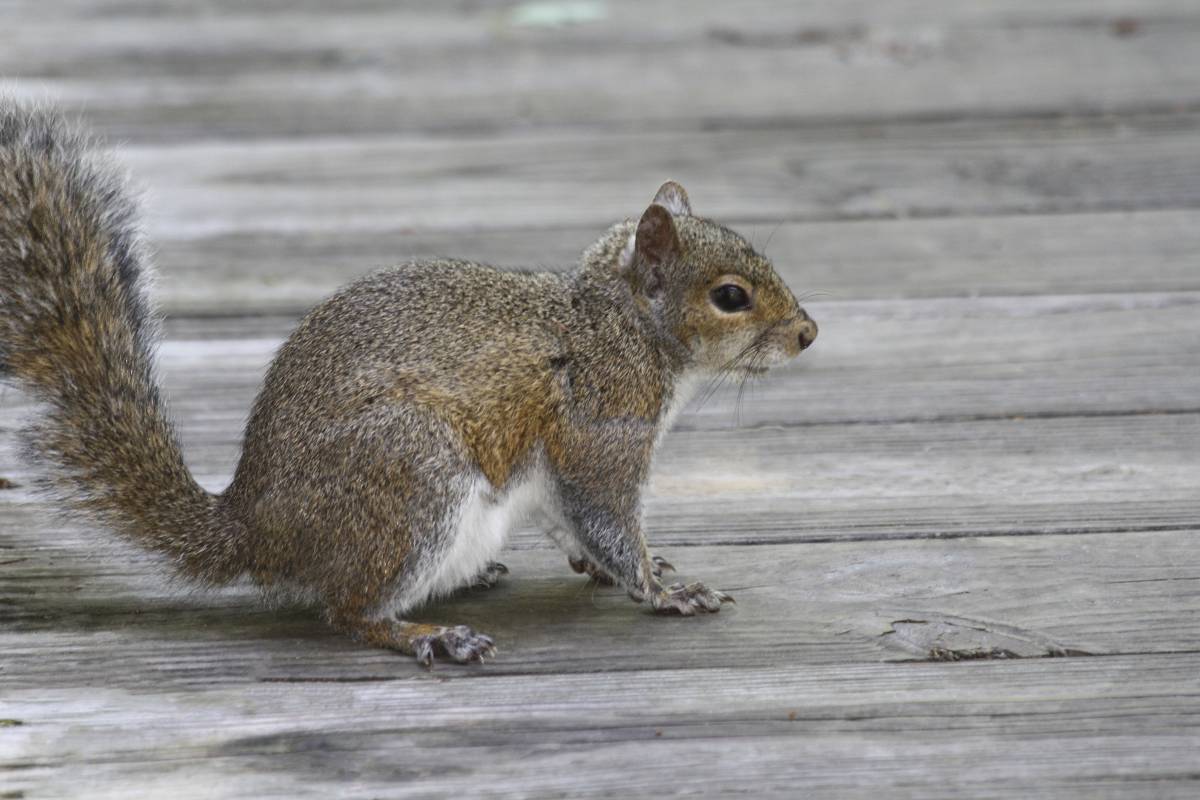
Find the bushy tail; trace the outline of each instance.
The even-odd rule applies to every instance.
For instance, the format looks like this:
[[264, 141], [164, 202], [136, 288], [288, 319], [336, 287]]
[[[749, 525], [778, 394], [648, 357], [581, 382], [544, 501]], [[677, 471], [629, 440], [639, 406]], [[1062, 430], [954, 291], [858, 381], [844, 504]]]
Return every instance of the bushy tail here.
[[186, 468], [154, 375], [152, 348], [157, 335], [157, 320], [145, 297], [146, 266], [134, 207], [121, 172], [98, 150], [94, 141], [50, 110], [29, 107], [0, 96], [0, 374], [19, 383], [48, 406], [27, 433], [28, 452], [48, 466], [53, 487], [61, 491], [74, 509], [83, 511], [138, 544], [172, 557], [184, 575], [207, 582], [223, 582], [238, 575], [239, 524], [225, 514], [216, 496], [203, 491]]

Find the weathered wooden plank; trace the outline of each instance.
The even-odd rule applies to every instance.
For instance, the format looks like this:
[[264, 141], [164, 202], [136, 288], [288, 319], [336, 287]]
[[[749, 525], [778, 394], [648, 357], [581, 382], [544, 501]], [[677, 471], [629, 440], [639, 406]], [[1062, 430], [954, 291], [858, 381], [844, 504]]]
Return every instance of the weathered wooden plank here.
[[[971, 3], [958, 10], [927, 0], [880, 7], [861, 3], [701, 3], [661, 0], [652, 3], [508, 4], [486, 7], [409, 5], [327, 9], [215, 3], [160, 9], [132, 3], [85, 9], [71, 4], [47, 14], [43, 3], [8, 3], [0, 11], [0, 73], [19, 78], [24, 91], [50, 91], [83, 108], [105, 129], [124, 139], [385, 132], [440, 129], [493, 129], [540, 125], [593, 125], [604, 128], [710, 124], [752, 124], [796, 119], [938, 115], [1053, 114], [1186, 107], [1200, 103], [1200, 55], [1193, 45], [1200, 21], [1195, 5], [1183, 2], [1035, 3]], [[546, 26], [549, 15], [580, 24]]]
[[799, 786], [807, 797], [1089, 797], [1189, 797], [1196, 791], [1196, 654], [1154, 658], [1132, 657], [934, 665], [673, 670], [446, 681], [440, 673], [415, 681], [215, 687], [199, 693], [82, 688], [23, 691], [8, 696], [5, 706], [26, 723], [0, 732], [10, 742], [0, 765], [13, 765], [7, 783], [30, 796], [70, 796], [83, 782], [90, 797], [126, 797], [130, 781], [148, 796], [300, 797], [338, 795], [404, 797], [476, 795], [485, 797], [612, 796], [636, 788], [656, 796], [731, 796], [752, 783], [756, 795], [794, 797]]
[[[800, 295], [819, 291], [821, 299], [851, 300], [869, 298], [1200, 291], [1200, 210], [1180, 210], [1052, 215], [820, 222], [744, 223], [738, 230], [774, 257], [779, 271]], [[489, 230], [410, 230], [249, 232], [156, 241], [161, 274], [155, 290], [168, 313], [296, 313], [331, 294], [339, 286], [372, 269], [414, 258], [449, 255], [509, 267], [569, 269], [604, 226]]]
[[[483, 675], [777, 666], [927, 660], [1161, 653], [1200, 650], [1200, 629], [1193, 623], [1200, 606], [1200, 565], [1195, 558], [1197, 530], [970, 539], [660, 548], [690, 581], [699, 578], [733, 593], [738, 603], [709, 618], [660, 618], [634, 606], [621, 590], [593, 586], [570, 571], [563, 555], [553, 549], [513, 550], [503, 555], [512, 572], [496, 589], [471, 591], [420, 611], [416, 619], [474, 625], [496, 637], [502, 654]], [[249, 589], [184, 595], [164, 582], [165, 568], [153, 558], [108, 545], [94, 531], [47, 521], [43, 508], [7, 508], [8, 525], [1, 538], [6, 565], [0, 583], [0, 639], [6, 655], [0, 682], [5, 694], [25, 687], [198, 688], [249, 682], [385, 680], [418, 676], [422, 669], [408, 659], [356, 645], [326, 628], [312, 611], [262, 609]], [[479, 675], [445, 664], [447, 675]]]
[[[1011, 29], [1064, 26], [1097, 27], [1136, 15], [1135, 23], [1155, 25], [1183, 22], [1198, 15], [1190, 0], [1108, 0], [1099, 5], [1093, 0], [985, 0], [976, 3], [947, 5], [937, 0], [897, 0], [883, 4], [870, 0], [798, 0], [785, 9], [770, 0], [746, 0], [738, 9], [714, 0], [646, 0], [640, 3], [608, 2], [601, 14], [560, 7], [544, 10], [559, 13], [540, 19], [540, 26], [552, 29], [556, 20], [563, 35], [612, 38], [622, 34], [635, 40], [653, 31], [664, 37], [683, 39], [704, 35], [716, 21], [757, 31], [779, 33], [779, 24], [801, 18], [808, 23], [829, 27], [858, 22], [865, 16], [880, 24], [921, 26], [939, 22], [957, 27], [991, 27]], [[295, 0], [284, 5], [272, 0], [62, 0], [42, 6], [31, 0], [6, 0], [4, 12], [25, 23], [39, 19], [88, 20], [99, 26], [118, 21], [150, 26], [161, 25], [194, 25], [208, 30], [278, 19], [277, 26], [296, 25], [295, 36], [343, 36], [339, 21], [353, 27], [366, 18], [379, 20], [378, 28], [400, 16], [409, 23], [394, 31], [363, 30], [362, 36], [401, 36], [416, 46], [438, 43], [454, 44], [494, 34], [496, 16], [510, 16], [518, 29], [523, 18], [531, 36], [539, 28], [539, 20], [530, 18], [528, 4], [499, 1], [451, 0], [433, 5], [419, 0], [347, 0], [334, 7], [317, 0]], [[138, 40], [145, 36], [135, 31], [115, 30], [112, 34]]]
[[1197, 207], [1200, 203], [1200, 115], [1180, 114], [1129, 119], [1094, 119], [1048, 124], [1043, 120], [900, 123], [804, 130], [786, 126], [752, 131], [616, 133], [601, 135], [587, 131], [527, 132], [484, 139], [460, 137], [193, 143], [122, 148], [121, 159], [149, 188], [147, 223], [153, 238], [166, 240], [217, 235], [377, 231], [401, 228], [444, 230], [603, 226], [640, 212], [660, 181], [671, 176], [689, 186], [697, 212], [736, 225], [827, 219], [1053, 213]]
[[[610, 794], [627, 782], [630, 765], [647, 764], [637, 781], [667, 796], [719, 789], [730, 790], [753, 769], [756, 787], [786, 793], [798, 782], [821, 793], [899, 784], [900, 796], [1005, 796], [1086, 791], [1092, 796], [1135, 796], [1151, 780], [1157, 798], [1188, 785], [1189, 777], [1178, 772], [1194, 736], [1195, 715], [1172, 694], [1192, 690], [1193, 655], [1150, 662], [1134, 658], [927, 667], [740, 671], [714, 674], [687, 671], [488, 681], [254, 687], [236, 691], [218, 689], [199, 696], [70, 691], [18, 695], [13, 707], [34, 721], [11, 734], [29, 756], [19, 777], [26, 788], [50, 788], [81, 777], [102, 790], [121, 775], [145, 775], [144, 788], [188, 796], [198, 777], [223, 772], [230, 795], [261, 797], [330, 790], [330, 781], [359, 780], [363, 788], [399, 797], [466, 790], [490, 796], [528, 795], [531, 787], [576, 795]], [[28, 746], [39, 726], [53, 750]], [[1085, 686], [1112, 686], [1106, 697], [1092, 698]], [[589, 736], [577, 728], [589, 722], [596, 727]], [[119, 736], [110, 735], [122, 722], [130, 727]], [[685, 766], [679, 775], [662, 764]]]

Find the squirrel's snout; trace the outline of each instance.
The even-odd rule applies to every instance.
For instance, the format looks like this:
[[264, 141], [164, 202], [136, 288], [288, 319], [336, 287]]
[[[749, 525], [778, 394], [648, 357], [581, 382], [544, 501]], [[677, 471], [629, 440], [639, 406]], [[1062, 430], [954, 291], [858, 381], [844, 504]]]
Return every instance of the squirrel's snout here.
[[787, 358], [793, 358], [812, 345], [818, 334], [818, 326], [803, 309], [798, 309], [796, 315], [790, 318], [785, 325], [780, 326], [777, 330], [775, 341], [786, 351]]
[[818, 327], [816, 323], [803, 312], [803, 316], [797, 326], [797, 333], [799, 346], [799, 350], [803, 351], [811, 345], [817, 336], [818, 332]]

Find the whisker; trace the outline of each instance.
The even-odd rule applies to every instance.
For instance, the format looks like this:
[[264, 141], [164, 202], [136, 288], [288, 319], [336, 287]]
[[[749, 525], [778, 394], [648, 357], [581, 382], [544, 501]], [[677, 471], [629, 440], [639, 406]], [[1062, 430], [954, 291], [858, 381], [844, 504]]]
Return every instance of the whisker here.
[[735, 373], [735, 368], [731, 367], [720, 370], [713, 380], [709, 383], [695, 410], [699, 410], [711, 400]]
[[765, 255], [767, 248], [770, 244], [775, 234], [781, 227], [784, 223], [784, 220], [780, 220], [771, 232], [760, 251]]
[[[718, 369], [717, 373], [701, 393], [699, 400], [695, 407], [698, 412], [716, 393], [735, 372], [738, 368], [745, 365], [742, 361], [747, 361], [751, 363], [760, 363], [765, 356], [762, 352], [768, 338], [774, 329], [785, 322], [781, 320], [772, 325], [755, 337], [736, 354]], [[740, 385], [744, 386], [746, 374], [743, 374]], [[741, 393], [741, 388], [739, 388], [739, 398]]]
[[741, 427], [742, 421], [741, 416], [742, 400], [744, 391], [751, 374], [747, 372], [743, 374], [739, 385], [734, 407], [734, 421], [735, 427]]
[[813, 291], [804, 294], [797, 298], [797, 303], [802, 303], [815, 298], [824, 297], [833, 297], [832, 293], [825, 291]]
[[735, 404], [735, 425], [740, 427], [742, 422], [741, 412], [745, 391], [748, 386], [752, 388], [761, 376], [752, 371], [760, 367], [767, 356], [765, 350], [760, 347], [753, 355], [747, 365], [749, 370], [744, 373], [740, 383]]
[[706, 387], [696, 407], [697, 411], [701, 409], [717, 392], [734, 372], [734, 367], [722, 367]]
[[717, 370], [698, 395], [698, 399], [693, 409], [699, 412], [717, 390], [726, 377], [729, 368], [723, 367]]

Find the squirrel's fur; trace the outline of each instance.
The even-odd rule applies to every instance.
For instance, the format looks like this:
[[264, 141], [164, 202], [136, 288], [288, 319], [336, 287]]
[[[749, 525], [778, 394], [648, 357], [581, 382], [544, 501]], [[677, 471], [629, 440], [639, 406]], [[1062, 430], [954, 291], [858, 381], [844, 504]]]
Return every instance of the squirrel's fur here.
[[698, 584], [663, 587], [658, 577], [665, 562], [649, 557], [641, 527], [641, 499], [655, 447], [690, 385], [726, 370], [759, 371], [789, 359], [812, 342], [817, 329], [766, 260], [735, 233], [694, 215], [680, 186], [667, 182], [639, 221], [616, 224], [586, 251], [573, 274], [507, 272], [458, 260], [413, 262], [357, 280], [311, 311], [279, 351], [252, 412], [235, 478], [223, 494], [210, 495], [195, 483], [184, 463], [153, 372], [156, 318], [145, 296], [146, 260], [124, 178], [90, 138], [49, 112], [0, 99], [0, 370], [46, 403], [27, 435], [28, 451], [45, 465], [66, 503], [136, 543], [169, 556], [184, 576], [214, 585], [247, 575], [266, 591], [298, 591], [322, 603], [334, 625], [365, 641], [431, 659], [435, 651], [458, 660], [478, 659], [494, 650], [492, 640], [467, 628], [408, 624], [396, 615], [476, 579], [492, 583], [504, 567], [493, 562], [508, 529], [523, 521], [539, 521], [567, 552], [575, 569], [625, 587], [633, 597], [665, 612], [716, 611], [729, 596]]
[[44, 414], [24, 433], [27, 450], [55, 469], [48, 475], [73, 504], [136, 542], [170, 556], [184, 575], [211, 583], [232, 579], [244, 569], [235, 559], [235, 547], [244, 530], [225, 505], [199, 487], [187, 470], [155, 378], [152, 349], [158, 325], [145, 295], [145, 254], [123, 176], [83, 133], [68, 126], [53, 112], [3, 101], [0, 112], [0, 371], [15, 378], [47, 404]]

